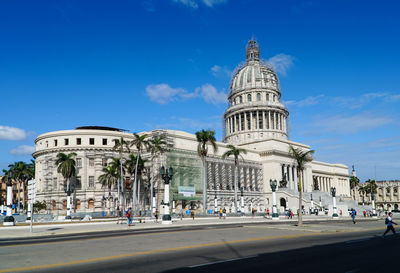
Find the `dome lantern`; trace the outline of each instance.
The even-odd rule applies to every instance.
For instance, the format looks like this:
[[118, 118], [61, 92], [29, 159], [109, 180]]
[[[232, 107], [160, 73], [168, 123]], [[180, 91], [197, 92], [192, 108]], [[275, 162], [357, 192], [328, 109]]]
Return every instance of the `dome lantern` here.
[[259, 62], [260, 60], [260, 49], [258, 43], [254, 40], [253, 39], [249, 41], [246, 47], [246, 59], [247, 63], [248, 63], [252, 61]]

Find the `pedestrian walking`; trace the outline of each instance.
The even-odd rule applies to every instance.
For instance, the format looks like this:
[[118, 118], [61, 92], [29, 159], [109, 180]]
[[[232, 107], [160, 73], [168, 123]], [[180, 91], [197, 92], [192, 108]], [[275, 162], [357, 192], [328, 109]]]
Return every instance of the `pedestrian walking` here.
[[191, 210], [191, 216], [194, 221], [195, 215], [194, 210]]
[[268, 210], [267, 208], [267, 216], [269, 216], [270, 212], [269, 208]]
[[351, 215], [353, 223], [354, 224], [356, 224], [355, 217], [356, 219], [356, 211], [353, 209], [352, 208]]
[[393, 222], [392, 219], [392, 214], [391, 211], [385, 220], [385, 224], [387, 225], [387, 228], [383, 235], [383, 237], [390, 231], [394, 232], [392, 233], [395, 234], [396, 234], [395, 230], [393, 226], [393, 224], [397, 225], [397, 223]]
[[219, 219], [221, 219], [222, 218], [223, 212], [222, 208], [220, 208], [219, 213]]
[[127, 211], [127, 215], [126, 213], [127, 219], [127, 225], [130, 226], [132, 225], [133, 217], [132, 207], [131, 209], [130, 207]]
[[226, 219], [226, 208], [224, 208], [223, 211], [223, 218]]
[[156, 210], [154, 214], [155, 218], [155, 221], [157, 224], [158, 220], [158, 210]]

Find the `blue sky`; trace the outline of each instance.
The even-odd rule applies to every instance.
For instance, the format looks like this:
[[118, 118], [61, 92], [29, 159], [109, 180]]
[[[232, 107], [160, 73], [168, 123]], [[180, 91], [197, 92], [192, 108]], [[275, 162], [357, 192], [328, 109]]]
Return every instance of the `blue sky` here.
[[399, 18], [400, 4], [396, 1], [340, 1], [193, 0], [68, 1], [0, 1], [0, 90], [2, 101], [0, 109], [0, 169], [17, 160], [29, 160], [35, 138], [42, 133], [88, 125], [112, 126], [137, 132], [159, 128], [168, 128], [193, 132], [205, 128], [215, 129], [219, 140], [222, 136], [222, 116], [227, 106], [225, 100], [231, 72], [245, 58], [245, 45], [253, 35], [261, 46], [261, 57], [276, 65], [282, 88], [282, 98], [290, 112], [290, 139], [311, 145], [317, 160], [355, 165], [360, 179], [400, 179], [400, 92], [398, 82], [400, 74], [400, 25]]

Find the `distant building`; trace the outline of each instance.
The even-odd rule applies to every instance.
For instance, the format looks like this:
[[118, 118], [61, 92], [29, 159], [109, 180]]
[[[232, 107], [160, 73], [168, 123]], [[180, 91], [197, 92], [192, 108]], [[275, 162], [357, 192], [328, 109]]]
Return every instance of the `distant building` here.
[[[400, 180], [391, 180], [389, 181], [376, 181], [377, 191], [375, 195], [375, 199], [376, 209], [384, 211], [391, 211], [395, 210], [395, 211], [399, 210], [400, 204]], [[351, 190], [352, 198], [361, 204], [363, 203], [367, 205], [371, 205], [371, 194], [361, 193], [359, 190], [363, 183]]]
[[[291, 209], [297, 212], [298, 204], [298, 180], [296, 163], [289, 153], [289, 146], [309, 151], [310, 146], [288, 140], [288, 122], [289, 112], [281, 101], [281, 90], [278, 77], [272, 66], [261, 60], [259, 46], [256, 41], [250, 40], [246, 48], [246, 61], [237, 68], [232, 76], [228, 99], [229, 105], [224, 114], [224, 135], [223, 142], [217, 142], [218, 152], [214, 154], [210, 146], [207, 161], [207, 207], [214, 210], [224, 206], [227, 210], [234, 210], [234, 162], [232, 157], [224, 160], [220, 157], [227, 149], [226, 144], [235, 145], [247, 151], [239, 165], [238, 186], [243, 189], [245, 204], [244, 212], [250, 212], [253, 208], [263, 212], [272, 207], [270, 179], [278, 180], [277, 198], [279, 210]], [[112, 157], [120, 157], [113, 149], [113, 140], [122, 137], [129, 141], [133, 139], [132, 134], [112, 128], [102, 127], [86, 127], [73, 130], [51, 132], [39, 136], [36, 140], [36, 151], [33, 155], [36, 159], [37, 198], [47, 201], [51, 210], [66, 210], [66, 195], [64, 191], [62, 175], [58, 174], [55, 164], [56, 156], [59, 152], [77, 152], [76, 162], [78, 171], [76, 179], [78, 188], [74, 196], [76, 211], [102, 211], [113, 210], [116, 205], [116, 187], [109, 190], [101, 186], [98, 180], [103, 168], [109, 163]], [[197, 144], [195, 135], [180, 131], [166, 129], [142, 133], [151, 134], [164, 134], [173, 144], [173, 148], [165, 154], [155, 159], [156, 167], [149, 170], [155, 170], [156, 200], [160, 211], [163, 194], [163, 184], [159, 175], [160, 165], [172, 166], [175, 171], [171, 185], [171, 195], [176, 204], [176, 209], [202, 208], [202, 163], [197, 154]], [[351, 199], [348, 167], [342, 164], [331, 164], [314, 160], [306, 164], [302, 173], [304, 208], [308, 209], [311, 205], [312, 193], [315, 199], [320, 198], [323, 206], [328, 206], [330, 201], [330, 188], [335, 186], [339, 204], [341, 199]], [[151, 175], [141, 178], [140, 195], [141, 207], [149, 208], [149, 183]], [[125, 194], [126, 206], [131, 205], [132, 199], [127, 174], [124, 179], [129, 191]], [[185, 194], [189, 188], [193, 189], [194, 194]], [[146, 152], [143, 157], [149, 160], [151, 155]], [[213, 207], [215, 197], [217, 201], [217, 208]], [[314, 202], [314, 206], [319, 206], [319, 202]], [[129, 156], [126, 151], [123, 156]]]

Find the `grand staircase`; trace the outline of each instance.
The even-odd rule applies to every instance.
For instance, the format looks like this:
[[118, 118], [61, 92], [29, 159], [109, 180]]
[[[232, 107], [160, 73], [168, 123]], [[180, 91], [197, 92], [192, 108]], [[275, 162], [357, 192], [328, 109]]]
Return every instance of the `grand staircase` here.
[[[312, 192], [303, 192], [302, 199], [303, 199], [303, 203], [306, 208], [311, 207], [311, 194], [312, 196], [313, 204], [315, 208], [323, 209], [325, 208], [329, 208], [333, 207], [333, 197], [326, 192], [316, 191]], [[341, 196], [336, 196], [336, 204], [339, 209], [339, 207], [343, 208], [347, 207], [349, 210], [353, 208], [357, 211], [357, 215], [361, 216], [363, 213], [363, 211], [367, 211], [372, 210], [372, 206], [364, 206], [358, 205], [357, 201]], [[289, 197], [298, 199], [298, 191], [296, 190], [285, 188], [279, 188], [277, 192], [286, 194]], [[345, 215], [346, 211], [343, 211], [343, 215]], [[322, 208], [320, 205], [321, 202]]]

